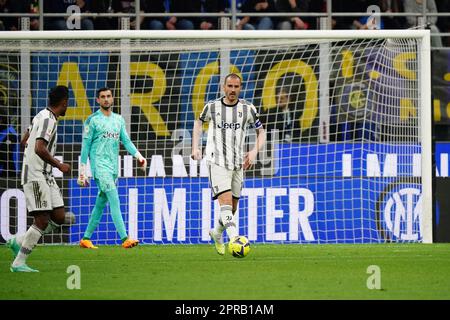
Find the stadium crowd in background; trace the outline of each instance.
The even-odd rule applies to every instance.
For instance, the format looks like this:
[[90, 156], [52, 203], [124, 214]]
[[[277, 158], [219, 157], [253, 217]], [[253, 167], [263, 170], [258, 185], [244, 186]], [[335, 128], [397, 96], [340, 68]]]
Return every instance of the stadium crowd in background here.
[[273, 130], [278, 130], [279, 140], [286, 143], [297, 142], [301, 135], [298, 118], [300, 110], [297, 110], [295, 103], [292, 101], [289, 87], [282, 87], [276, 91], [276, 106], [261, 113], [260, 120], [264, 124], [271, 142], [274, 139], [271, 135]]
[[[288, 29], [302, 30], [319, 28], [318, 18], [302, 15], [302, 13], [313, 12], [325, 13], [327, 9], [327, 0], [236, 0], [237, 24], [233, 27], [237, 29], [252, 30]], [[217, 17], [210, 17], [188, 16], [178, 17], [169, 13], [230, 13], [232, 9], [231, 0], [140, 0], [140, 13], [167, 13], [166, 17], [140, 17], [140, 29], [154, 30], [197, 29], [207, 30], [220, 29]], [[74, 5], [79, 6], [82, 13], [130, 13], [130, 29], [136, 29], [135, 14], [135, 0], [44, 0], [44, 13], [65, 13], [68, 7]], [[422, 13], [422, 0], [332, 0], [332, 13], [344, 13], [367, 12], [368, 6], [377, 5], [382, 13], [394, 13], [409, 12], [413, 14]], [[0, 13], [39, 13], [37, 0], [0, 0]], [[120, 26], [118, 17], [103, 17], [85, 17], [81, 19], [81, 30], [117, 30]], [[388, 29], [400, 29], [414, 27], [418, 24], [417, 16], [382, 16], [377, 28]], [[332, 29], [368, 29], [368, 16], [357, 17], [351, 16], [333, 16], [332, 23]], [[450, 24], [448, 17], [428, 16], [428, 23], [432, 33], [449, 32]], [[450, 12], [450, 0], [427, 0], [426, 13]], [[67, 30], [66, 17], [45, 17], [43, 30]], [[0, 17], [0, 30], [20, 30], [19, 17]], [[298, 16], [277, 17], [269, 16], [249, 17], [245, 13], [263, 13], [298, 13]], [[434, 46], [450, 46], [450, 38], [434, 36], [432, 40]], [[31, 18], [30, 30], [39, 30], [39, 19]]]
[[[80, 13], [86, 13], [90, 12], [89, 4], [88, 0], [59, 0], [55, 1], [44, 1], [44, 13], [59, 13], [64, 14], [69, 13], [73, 13], [69, 7], [76, 6], [80, 9]], [[44, 19], [44, 29], [49, 30], [69, 30], [68, 18], [63, 16], [61, 17], [49, 17]], [[83, 17], [80, 22], [80, 26], [81, 30], [94, 30], [94, 25], [92, 19], [90, 18]]]

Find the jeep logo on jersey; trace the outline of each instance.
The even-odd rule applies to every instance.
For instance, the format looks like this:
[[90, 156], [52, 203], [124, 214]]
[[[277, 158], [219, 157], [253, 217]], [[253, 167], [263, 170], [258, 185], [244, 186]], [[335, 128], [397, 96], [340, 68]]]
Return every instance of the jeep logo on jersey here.
[[391, 194], [385, 203], [383, 214], [386, 227], [392, 234], [392, 236], [400, 240], [411, 240], [415, 241], [419, 239], [422, 233], [421, 229], [422, 203], [422, 197], [420, 189], [416, 188], [403, 188]]
[[103, 138], [117, 139], [116, 140], [119, 138], [119, 133], [115, 132], [106, 132], [103, 134]]
[[221, 123], [218, 124], [217, 127], [223, 129], [232, 129], [236, 130], [240, 129], [241, 125], [242, 124], [235, 122], [237, 123], [229, 123], [222, 120]]

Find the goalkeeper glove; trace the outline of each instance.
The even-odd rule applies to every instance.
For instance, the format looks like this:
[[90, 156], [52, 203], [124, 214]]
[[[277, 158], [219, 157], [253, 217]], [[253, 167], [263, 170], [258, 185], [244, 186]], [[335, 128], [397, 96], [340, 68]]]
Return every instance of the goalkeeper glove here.
[[140, 169], [145, 173], [146, 172], [147, 160], [143, 157], [139, 151], [138, 150], [134, 156], [138, 161]]
[[90, 185], [89, 180], [86, 174], [86, 166], [85, 164], [81, 164], [79, 170], [79, 176], [77, 182], [79, 186], [86, 187]]

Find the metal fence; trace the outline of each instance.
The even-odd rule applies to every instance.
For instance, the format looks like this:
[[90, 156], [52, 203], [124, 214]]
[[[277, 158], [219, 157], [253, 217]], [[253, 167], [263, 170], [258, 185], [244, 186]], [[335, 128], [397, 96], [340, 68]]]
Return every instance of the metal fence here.
[[[20, 26], [20, 30], [29, 30], [31, 18], [39, 19], [39, 29], [44, 31], [44, 18], [59, 17], [70, 17], [75, 15], [81, 18], [85, 17], [96, 18], [117, 18], [125, 21], [125, 23], [117, 23], [122, 28], [127, 28], [127, 20], [134, 18], [139, 19], [143, 17], [168, 17], [172, 16], [179, 17], [225, 17], [230, 19], [231, 23], [228, 24], [230, 29], [235, 29], [238, 19], [243, 16], [256, 17], [266, 16], [273, 17], [293, 17], [297, 16], [306, 17], [326, 18], [325, 24], [321, 23], [322, 28], [331, 29], [331, 22], [333, 17], [359, 17], [368, 16], [369, 12], [332, 12], [332, 0], [326, 0], [326, 12], [293, 12], [285, 13], [281, 12], [277, 13], [252, 13], [242, 12], [237, 9], [236, 0], [231, 0], [230, 5], [229, 12], [219, 13], [208, 13], [204, 12], [192, 13], [179, 13], [175, 12], [157, 13], [142, 13], [140, 9], [140, 1], [135, 1], [135, 13], [72, 13], [48, 13], [44, 12], [44, 0], [39, 0], [39, 13], [0, 13], [0, 19], [3, 17], [17, 17], [21, 19]], [[447, 12], [432, 13], [427, 11], [427, 0], [422, 0], [422, 13], [392, 12], [383, 12], [375, 13], [380, 17], [418, 17], [418, 28], [426, 27], [426, 22], [428, 17], [450, 17], [450, 7]], [[440, 32], [438, 33], [431, 33], [431, 36], [450, 37], [450, 32]], [[435, 47], [432, 49], [443, 49], [446, 47]], [[139, 24], [137, 24], [135, 29], [139, 29]]]

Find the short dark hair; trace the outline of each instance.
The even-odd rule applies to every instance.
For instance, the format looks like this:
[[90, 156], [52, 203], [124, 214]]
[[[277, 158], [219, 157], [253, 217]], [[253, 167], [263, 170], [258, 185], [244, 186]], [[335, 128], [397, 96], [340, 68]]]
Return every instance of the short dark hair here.
[[69, 97], [69, 90], [67, 86], [59, 85], [50, 90], [49, 95], [49, 104], [51, 107], [55, 107], [64, 100], [68, 99]]
[[97, 90], [97, 93], [96, 97], [99, 98], [101, 92], [105, 91], [109, 91], [113, 92], [112, 91], [109, 87], [103, 87]]
[[231, 74], [226, 75], [224, 79], [224, 83], [225, 85], [229, 77], [230, 78], [235, 78], [239, 79], [241, 84], [242, 84], [242, 80], [240, 76], [238, 74], [234, 73], [229, 73]]

